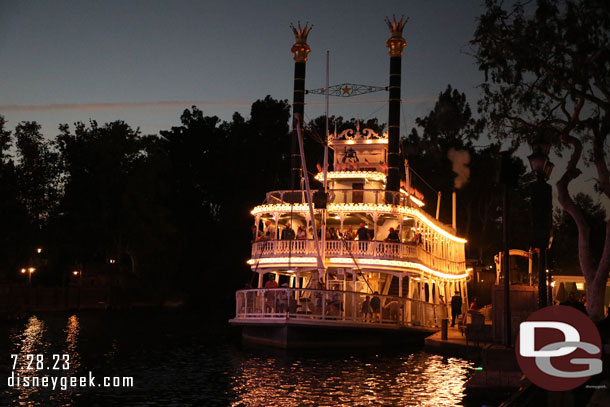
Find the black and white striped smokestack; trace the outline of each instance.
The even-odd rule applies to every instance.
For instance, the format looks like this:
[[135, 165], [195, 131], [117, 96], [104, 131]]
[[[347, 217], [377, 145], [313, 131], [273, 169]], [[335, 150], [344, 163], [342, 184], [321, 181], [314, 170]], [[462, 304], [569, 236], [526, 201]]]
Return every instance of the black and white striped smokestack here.
[[302, 28], [299, 21], [296, 28], [293, 24], [290, 25], [295, 36], [295, 43], [290, 50], [293, 53], [295, 62], [294, 79], [293, 108], [293, 116], [291, 140], [291, 189], [300, 189], [300, 183], [302, 175], [302, 169], [299, 151], [297, 133], [297, 125], [303, 129], [305, 82], [306, 63], [310, 48], [307, 42], [307, 37], [313, 26], [306, 23]]
[[389, 49], [390, 61], [389, 96], [388, 140], [388, 156], [387, 161], [388, 169], [386, 191], [400, 191], [400, 174], [399, 167], [400, 163], [399, 150], [400, 128], [401, 86], [401, 61], [404, 47], [406, 47], [406, 42], [402, 35], [403, 28], [408, 20], [403, 17], [398, 21], [395, 16], [391, 21], [386, 17], [386, 21], [391, 33], [391, 37], [387, 40], [386, 45]]

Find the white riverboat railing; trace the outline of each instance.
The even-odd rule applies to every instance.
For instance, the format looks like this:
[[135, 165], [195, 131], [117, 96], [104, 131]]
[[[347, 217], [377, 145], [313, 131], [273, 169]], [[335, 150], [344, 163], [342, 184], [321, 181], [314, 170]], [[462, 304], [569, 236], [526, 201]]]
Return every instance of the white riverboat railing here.
[[[325, 252], [327, 257], [337, 257], [372, 258], [409, 261], [417, 262], [436, 270], [452, 274], [463, 274], [465, 270], [465, 263], [437, 257], [426, 251], [419, 245], [407, 243], [396, 243], [373, 241], [335, 240], [325, 240], [326, 247]], [[252, 259], [269, 257], [304, 256], [316, 256], [315, 244], [313, 240], [271, 240], [252, 243]]]
[[[273, 289], [252, 289], [240, 290], [236, 292], [236, 319], [253, 320], [284, 318], [311, 321], [332, 321], [336, 323], [357, 323], [374, 325], [409, 326], [431, 328], [440, 328], [442, 318], [447, 318], [448, 312], [447, 304], [435, 304], [409, 298], [370, 294], [357, 292], [287, 288], [275, 288]], [[363, 305], [369, 296], [369, 307]], [[377, 298], [378, 302], [372, 299]]]
[[[404, 194], [394, 191], [388, 191], [384, 189], [329, 189], [329, 196], [328, 203], [357, 203], [380, 204], [392, 204], [400, 206], [413, 206], [410, 200], [406, 199]], [[278, 190], [267, 192], [265, 202], [267, 204], [290, 203], [307, 203], [306, 194], [306, 190]]]

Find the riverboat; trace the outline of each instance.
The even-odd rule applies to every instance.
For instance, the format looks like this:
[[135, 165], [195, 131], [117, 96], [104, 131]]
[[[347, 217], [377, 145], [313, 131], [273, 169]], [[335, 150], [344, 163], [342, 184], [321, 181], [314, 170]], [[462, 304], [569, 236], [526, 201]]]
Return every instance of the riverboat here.
[[309, 28], [294, 28], [296, 42], [292, 49], [295, 56], [294, 147], [292, 154], [293, 188], [268, 192], [265, 201], [251, 210], [254, 220], [252, 250], [248, 263], [257, 277], [257, 287], [236, 291], [236, 313], [229, 323], [242, 327], [242, 338], [248, 342], [283, 347], [357, 346], [416, 341], [440, 329], [442, 319], [451, 314], [449, 301], [456, 292], [461, 296], [463, 307], [467, 304], [465, 249], [466, 240], [456, 235], [455, 225], [444, 224], [426, 212], [422, 194], [410, 186], [408, 166], [398, 165], [398, 141], [400, 101], [400, 59], [404, 42], [402, 36], [403, 20], [388, 21], [392, 36], [386, 44], [390, 50], [390, 112], [387, 132], [379, 133], [357, 124], [356, 128], [327, 134], [327, 146], [334, 151], [332, 166], [324, 166], [315, 178], [326, 186], [324, 190], [312, 191], [302, 174], [308, 174], [302, 154], [302, 122], [298, 119], [303, 113], [305, 64], [309, 50], [306, 40]]

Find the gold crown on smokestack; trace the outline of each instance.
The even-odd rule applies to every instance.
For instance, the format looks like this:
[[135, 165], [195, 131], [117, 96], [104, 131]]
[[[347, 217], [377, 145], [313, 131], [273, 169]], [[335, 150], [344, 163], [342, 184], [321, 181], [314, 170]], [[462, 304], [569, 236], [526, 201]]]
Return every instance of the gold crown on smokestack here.
[[389, 49], [390, 57], [403, 56], [403, 48], [406, 47], [406, 40], [402, 36], [402, 32], [405, 26], [409, 19], [402, 16], [398, 21], [394, 15], [392, 20], [386, 17], [385, 21], [389, 28], [391, 33], [391, 37], [387, 40], [386, 45]]
[[297, 62], [307, 62], [307, 56], [310, 51], [310, 47], [307, 43], [307, 35], [312, 31], [313, 26], [306, 22], [302, 28], [299, 20], [296, 28], [292, 23], [290, 26], [295, 36], [295, 44], [292, 46], [291, 51], [294, 55], [294, 60]]

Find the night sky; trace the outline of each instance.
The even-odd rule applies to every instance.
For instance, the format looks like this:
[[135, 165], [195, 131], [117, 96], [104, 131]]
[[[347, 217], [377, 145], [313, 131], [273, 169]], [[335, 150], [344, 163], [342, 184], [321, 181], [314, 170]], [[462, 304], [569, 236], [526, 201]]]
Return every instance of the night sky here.
[[[315, 25], [308, 42], [312, 49], [307, 66], [306, 89], [320, 88], [325, 84], [325, 53], [330, 50], [330, 85], [346, 82], [380, 86], [388, 85], [389, 59], [385, 42], [390, 36], [383, 17], [404, 15], [410, 18], [404, 32], [407, 44], [403, 61], [402, 116], [401, 133], [406, 135], [414, 125], [414, 119], [428, 113], [440, 93], [449, 84], [466, 94], [474, 111], [483, 77], [470, 54], [468, 41], [473, 37], [477, 17], [483, 10], [483, 1], [311, 1], [125, 1], [109, 0], [102, 2], [58, 1], [0, 1], [0, 112], [8, 121], [9, 131], [21, 120], [35, 120], [42, 124], [45, 136], [55, 137], [59, 124], [92, 119], [103, 122], [121, 119], [149, 135], [178, 124], [181, 111], [195, 104], [208, 115], [216, 115], [228, 121], [235, 110], [247, 117], [251, 103], [268, 95], [280, 99], [292, 99], [293, 60], [290, 49], [295, 40], [288, 24], [308, 21]], [[359, 115], [363, 118], [377, 117], [383, 122], [387, 121], [386, 91], [353, 98], [331, 99], [330, 113], [347, 117]], [[306, 120], [324, 113], [324, 96], [306, 95]], [[575, 189], [593, 192], [592, 172], [587, 170]], [[551, 158], [558, 164], [550, 181], [557, 180], [563, 167], [560, 158]]]

